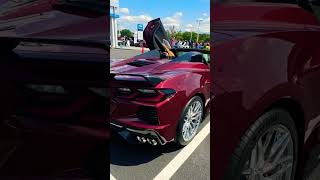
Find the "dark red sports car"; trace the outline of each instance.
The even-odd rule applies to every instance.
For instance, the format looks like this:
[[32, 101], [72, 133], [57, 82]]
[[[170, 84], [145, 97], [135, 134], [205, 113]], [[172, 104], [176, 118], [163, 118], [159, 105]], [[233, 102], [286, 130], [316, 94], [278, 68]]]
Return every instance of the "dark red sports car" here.
[[0, 179], [53, 179], [106, 178], [108, 164], [106, 163], [108, 149], [106, 144], [107, 134], [107, 99], [105, 75], [108, 67], [107, 60], [108, 56], [107, 41], [108, 35], [107, 30], [109, 26], [107, 21], [108, 5], [106, 1], [90, 0], [0, 0], [0, 50], [1, 58], [0, 67], [1, 95], [0, 112]]
[[128, 140], [137, 140], [143, 143], [148, 143], [154, 145], [163, 145], [171, 141], [175, 141], [181, 145], [186, 145], [196, 135], [199, 126], [209, 105], [210, 97], [210, 51], [191, 49], [170, 49], [166, 33], [159, 18], [149, 22], [144, 31], [144, 38], [150, 51], [132, 58], [125, 60], [112, 62], [110, 71], [113, 78], [111, 81], [112, 92], [111, 125], [114, 129], [118, 130], [120, 134]]
[[306, 0], [292, 1], [270, 1], [253, 2], [214, 4], [212, 19], [212, 33], [214, 50], [211, 70], [213, 83], [212, 90], [214, 97], [211, 104], [213, 117], [212, 162], [213, 172], [212, 170], [213, 179], [244, 180], [260, 179], [267, 180], [279, 179], [284, 180], [302, 179], [302, 176], [308, 176], [303, 171], [312, 149], [320, 141], [320, 82], [320, 16], [319, 12], [320, 1], [316, 0], [310, 1]]

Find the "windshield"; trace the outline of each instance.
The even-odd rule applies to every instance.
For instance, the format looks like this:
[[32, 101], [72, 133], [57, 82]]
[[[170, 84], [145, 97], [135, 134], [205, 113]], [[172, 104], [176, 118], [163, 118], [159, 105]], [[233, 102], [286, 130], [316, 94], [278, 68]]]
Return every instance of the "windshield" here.
[[161, 56], [160, 51], [156, 49], [154, 50], [153, 50], [146, 52], [146, 53], [135, 56], [135, 58], [148, 59], [159, 59]]
[[202, 54], [202, 53], [195, 51], [186, 52], [180, 51], [181, 52], [177, 52], [177, 57], [172, 60], [173, 61], [191, 61], [191, 58], [196, 55], [198, 54]]
[[[177, 51], [176, 54], [176, 58], [172, 59], [173, 62], [185, 61], [190, 62], [192, 57], [198, 54], [202, 54], [204, 61], [208, 64], [210, 64], [210, 54], [207, 54], [196, 51]], [[135, 56], [135, 58], [147, 59], [151, 60], [152, 59], [159, 59], [161, 58], [161, 54], [160, 51], [155, 49], [147, 52], [146, 53]]]

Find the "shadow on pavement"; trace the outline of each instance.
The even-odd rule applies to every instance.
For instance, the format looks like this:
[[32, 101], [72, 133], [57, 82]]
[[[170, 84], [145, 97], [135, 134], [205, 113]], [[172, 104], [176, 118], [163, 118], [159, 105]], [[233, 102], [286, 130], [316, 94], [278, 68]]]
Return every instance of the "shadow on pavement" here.
[[[163, 146], [152, 146], [148, 144], [130, 144], [124, 140], [121, 136], [114, 132], [112, 134], [112, 138], [110, 144], [110, 164], [122, 166], [134, 166], [147, 163], [165, 154], [178, 151], [184, 148], [178, 145], [173, 142], [167, 144]], [[206, 117], [202, 124], [200, 125], [199, 132], [210, 119], [210, 116], [208, 112], [205, 117]]]
[[112, 134], [112, 139], [110, 145], [110, 164], [124, 166], [135, 166], [141, 164], [147, 163], [153, 160], [166, 153], [177, 151], [181, 149], [182, 148], [174, 143], [169, 143], [163, 146], [153, 146], [146, 144], [130, 144], [123, 139], [122, 138], [122, 137], [115, 133]]

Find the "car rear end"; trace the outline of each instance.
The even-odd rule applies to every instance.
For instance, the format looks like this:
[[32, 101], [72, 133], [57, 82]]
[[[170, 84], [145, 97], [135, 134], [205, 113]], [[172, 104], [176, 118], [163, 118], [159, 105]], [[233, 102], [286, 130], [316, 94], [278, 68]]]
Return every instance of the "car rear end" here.
[[148, 143], [152, 145], [163, 145], [174, 140], [176, 131], [176, 125], [181, 113], [181, 96], [172, 88], [165, 88], [161, 85], [164, 80], [157, 76], [126, 74], [113, 74], [112, 86], [111, 94], [112, 98], [111, 111], [111, 127], [128, 140], [137, 140], [143, 143]]

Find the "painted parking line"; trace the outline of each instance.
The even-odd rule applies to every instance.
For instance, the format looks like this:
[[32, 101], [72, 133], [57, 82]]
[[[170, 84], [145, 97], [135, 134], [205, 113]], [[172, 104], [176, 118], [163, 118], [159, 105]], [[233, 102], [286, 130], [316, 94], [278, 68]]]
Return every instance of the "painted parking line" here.
[[110, 172], [110, 180], [116, 180], [116, 179]]
[[168, 163], [165, 168], [161, 170], [161, 172], [153, 179], [156, 180], [163, 180], [170, 179], [175, 173], [194, 151], [207, 136], [210, 132], [210, 122], [208, 122], [206, 126], [201, 130], [189, 144], [185, 147]]

